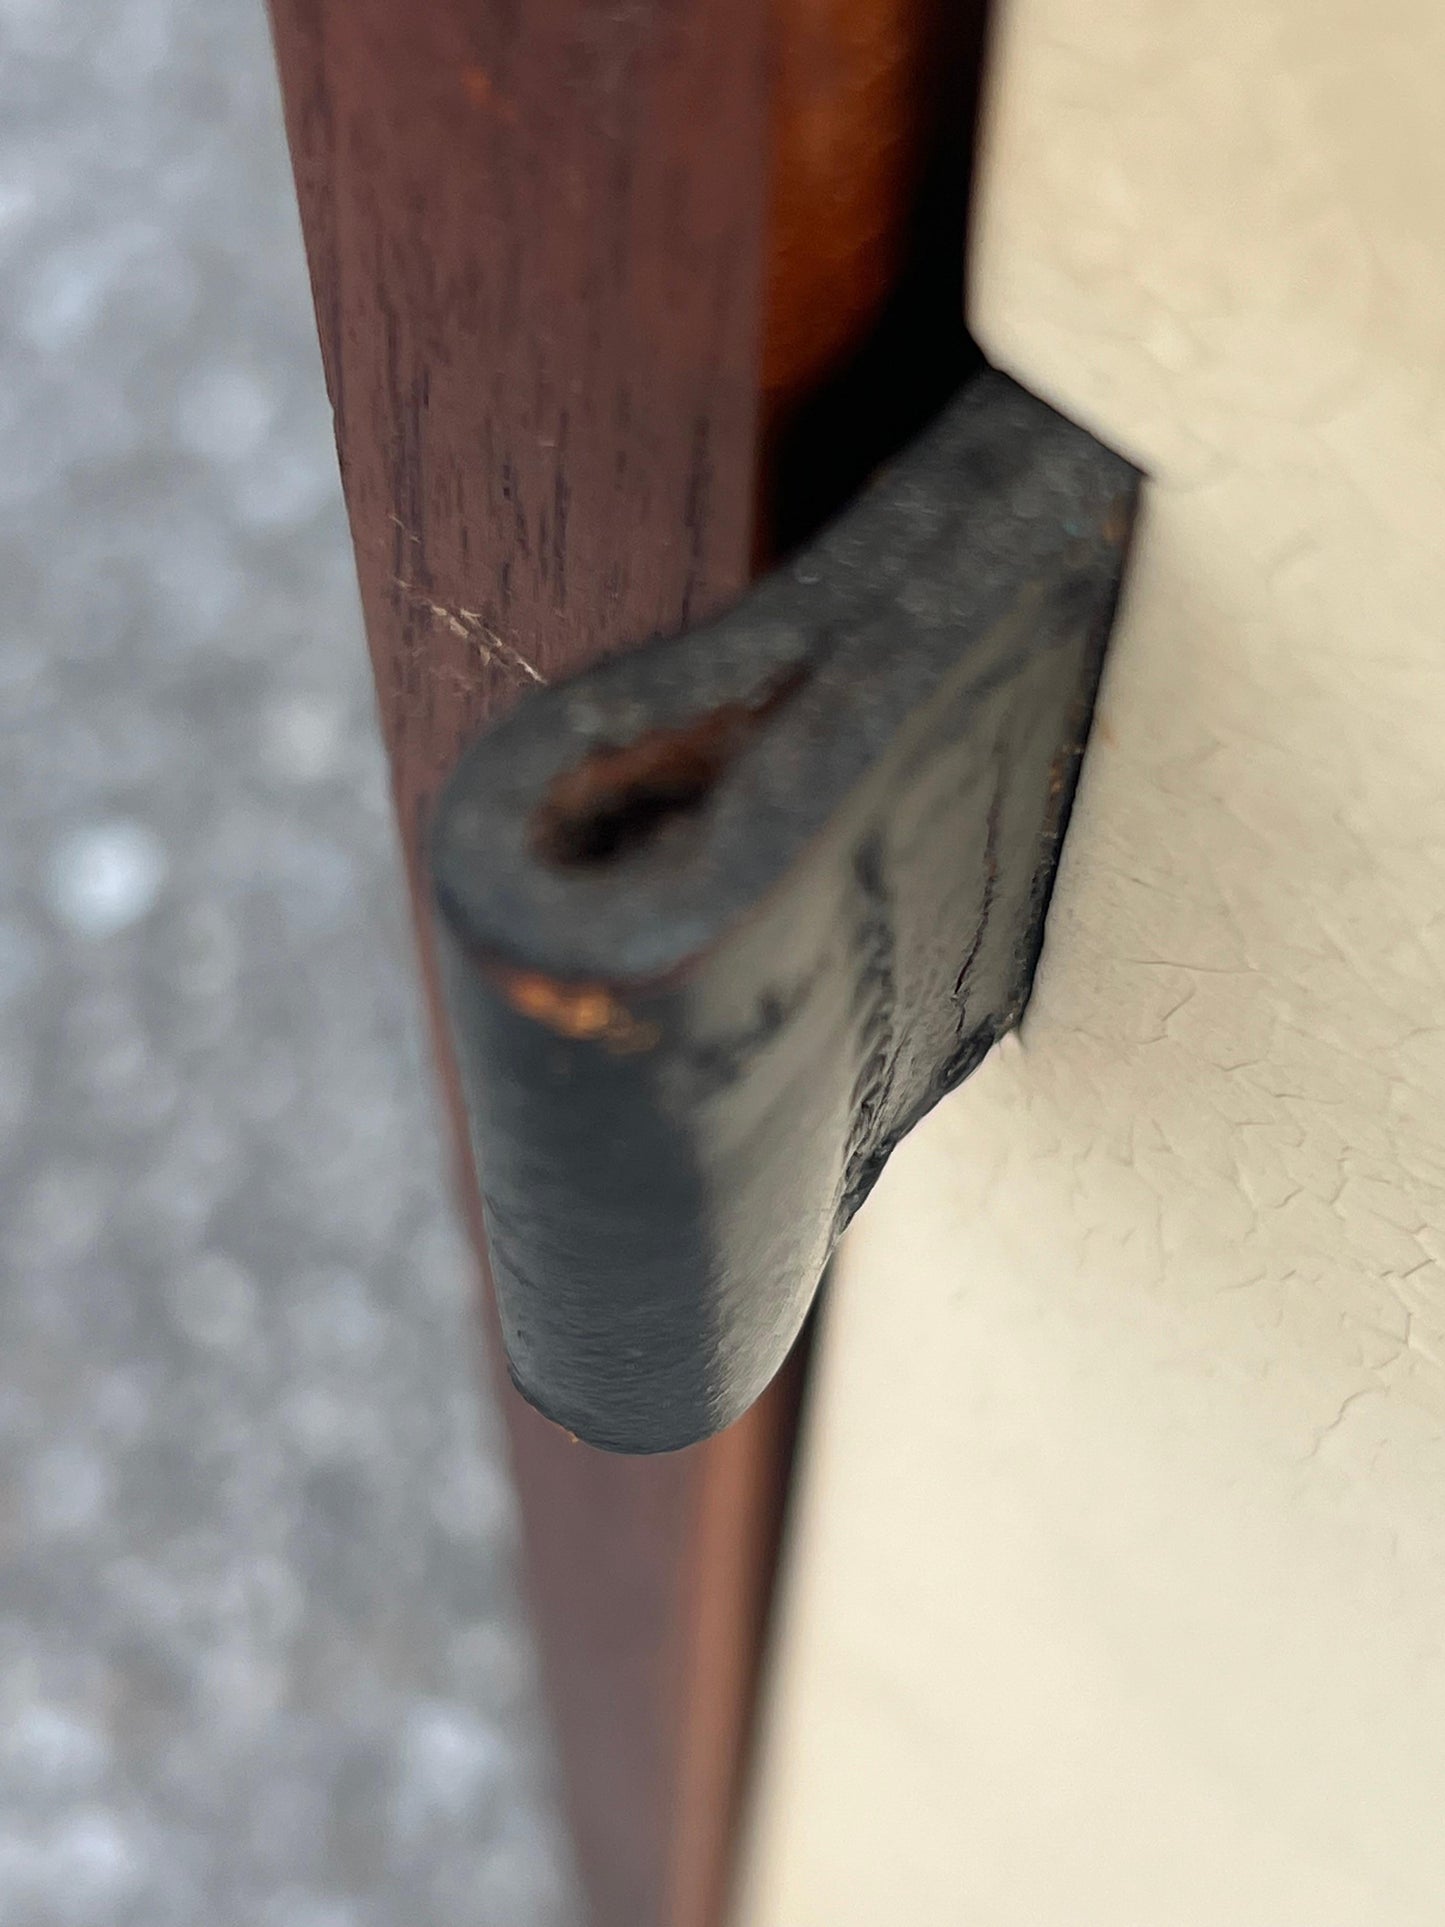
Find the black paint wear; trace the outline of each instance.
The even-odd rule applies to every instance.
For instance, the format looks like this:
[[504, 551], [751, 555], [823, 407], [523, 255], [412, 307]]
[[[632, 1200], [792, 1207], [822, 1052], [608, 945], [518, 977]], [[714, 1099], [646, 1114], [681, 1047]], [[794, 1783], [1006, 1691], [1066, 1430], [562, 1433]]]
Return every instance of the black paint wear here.
[[1028, 995], [1134, 512], [1138, 477], [1129, 465], [1004, 377], [984, 372], [823, 536], [719, 619], [538, 694], [471, 748], [444, 795], [431, 841], [436, 900], [508, 1354], [518, 1388], [544, 1412], [590, 1443], [630, 1453], [681, 1448], [730, 1424], [763, 1392], [797, 1336], [832, 1248], [902, 1135], [1018, 1021]]

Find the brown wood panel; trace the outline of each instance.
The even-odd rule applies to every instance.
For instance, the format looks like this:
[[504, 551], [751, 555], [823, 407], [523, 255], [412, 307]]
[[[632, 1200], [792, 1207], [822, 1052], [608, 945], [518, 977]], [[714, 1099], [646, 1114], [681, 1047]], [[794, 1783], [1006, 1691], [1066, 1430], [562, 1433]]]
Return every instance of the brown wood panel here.
[[[476, 727], [536, 683], [718, 607], [748, 575], [754, 478], [766, 98], [763, 0], [426, 0], [271, 0], [288, 126], [371, 651], [429, 987], [434, 967], [419, 881], [420, 836], [439, 783]], [[712, 1445], [662, 1461], [611, 1460], [575, 1445], [506, 1396], [531, 1586], [579, 1856], [597, 1927], [698, 1927], [715, 1916], [777, 1500], [782, 1407], [765, 1408]], [[479, 1235], [474, 1182], [460, 1149], [461, 1192]], [[437, 1028], [442, 1073], [458, 1117], [447, 1043]]]
[[[750, 560], [804, 534], [938, 404], [968, 362], [958, 325], [960, 238], [982, 13], [976, 0], [526, 0], [270, 0], [329, 391], [429, 1000], [436, 1014], [432, 933], [420, 879], [421, 836], [438, 786], [477, 727], [538, 683], [714, 610], [745, 583]], [[531, 1586], [580, 1862], [597, 1927], [714, 1927], [720, 1921], [801, 1368], [747, 1419], [711, 1445], [665, 1460], [621, 1462], [578, 1448], [506, 1393]], [[483, 1233], [448, 1042], [437, 1023], [438, 1061], [455, 1128], [459, 1189], [480, 1253]]]

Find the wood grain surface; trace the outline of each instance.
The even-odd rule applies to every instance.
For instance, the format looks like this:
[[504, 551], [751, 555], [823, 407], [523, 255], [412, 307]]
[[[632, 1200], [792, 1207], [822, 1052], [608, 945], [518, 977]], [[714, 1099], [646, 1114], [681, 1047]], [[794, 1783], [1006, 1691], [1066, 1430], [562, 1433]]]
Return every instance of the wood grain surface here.
[[[742, 588], [756, 562], [807, 532], [957, 380], [962, 198], [981, 10], [970, 0], [641, 0], [606, 8], [590, 0], [271, 0], [273, 26], [326, 373], [440, 1068], [454, 1123], [459, 1189], [480, 1252], [483, 1232], [449, 1045], [436, 1005], [432, 928], [420, 867], [424, 831], [439, 785], [478, 726], [557, 675], [713, 612]], [[620, 1460], [589, 1453], [505, 1393], [534, 1607], [579, 1859], [596, 1927], [713, 1927], [720, 1916], [801, 1377], [796, 1366], [748, 1418], [708, 1446], [660, 1460]]]
[[[365, 615], [428, 986], [433, 985], [432, 933], [419, 879], [422, 833], [438, 784], [478, 725], [543, 681], [719, 607], [749, 574], [755, 466], [767, 90], [762, 0], [676, 0], [602, 9], [583, 0], [436, 0], [415, 9], [387, 0], [273, 0], [274, 35]], [[508, 1393], [504, 1399], [522, 1507], [528, 1573], [582, 1877], [598, 1927], [682, 1927], [714, 1915], [779, 1497], [781, 1408], [765, 1409], [706, 1449], [657, 1461], [610, 1459], [575, 1445]], [[476, 1192], [459, 1128], [460, 1191], [481, 1244]], [[437, 1026], [442, 1073], [458, 1120], [448, 1041]]]

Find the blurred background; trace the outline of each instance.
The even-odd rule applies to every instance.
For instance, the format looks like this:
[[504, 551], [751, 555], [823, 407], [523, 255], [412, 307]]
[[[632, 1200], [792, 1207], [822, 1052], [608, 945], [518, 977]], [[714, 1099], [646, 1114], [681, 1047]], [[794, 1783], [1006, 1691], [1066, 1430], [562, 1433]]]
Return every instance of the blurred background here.
[[370, 689], [262, 0], [0, 0], [0, 1262], [0, 1921], [7, 1927], [568, 1927], [576, 1918], [515, 1573], [514, 1523], [499, 1433], [478, 1367], [471, 1264], [449, 1204]]

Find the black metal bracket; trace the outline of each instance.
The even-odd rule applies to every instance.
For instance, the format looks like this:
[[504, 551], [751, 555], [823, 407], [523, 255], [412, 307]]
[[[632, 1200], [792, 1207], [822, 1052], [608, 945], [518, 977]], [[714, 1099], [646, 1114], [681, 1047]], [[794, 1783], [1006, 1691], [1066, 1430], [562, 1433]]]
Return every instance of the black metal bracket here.
[[820, 538], [718, 620], [538, 694], [472, 748], [449, 784], [434, 827], [432, 858], [448, 990], [481, 1179], [504, 1336], [516, 1385], [543, 1411], [589, 1443], [632, 1453], [684, 1447], [734, 1421], [770, 1382], [799, 1332], [832, 1249], [901, 1136], [1019, 1020], [1028, 996], [1133, 518], [1139, 477], [1130, 465], [1003, 376], [987, 371]]

